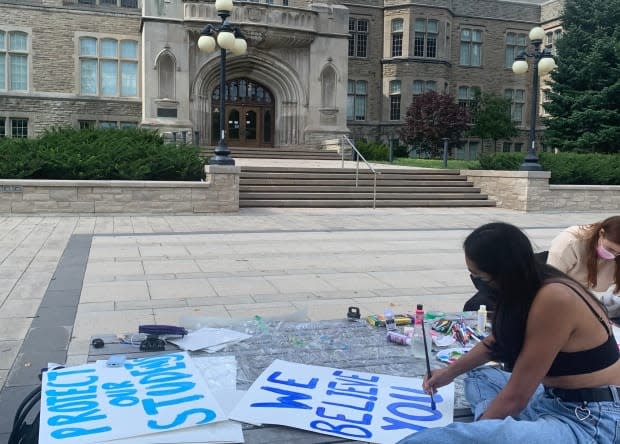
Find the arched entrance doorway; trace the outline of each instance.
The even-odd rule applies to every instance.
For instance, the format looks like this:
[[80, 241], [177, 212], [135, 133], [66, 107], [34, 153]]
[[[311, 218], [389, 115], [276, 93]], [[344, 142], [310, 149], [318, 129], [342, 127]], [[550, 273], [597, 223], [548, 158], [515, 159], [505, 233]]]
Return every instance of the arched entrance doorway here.
[[[246, 78], [241, 78], [228, 81], [225, 88], [225, 105], [226, 116], [225, 120], [226, 130], [226, 138], [228, 146], [273, 146], [274, 134], [274, 99], [272, 93], [262, 85]], [[219, 120], [220, 86], [213, 88], [211, 99], [213, 106], [211, 129], [212, 143], [216, 145], [220, 133]]]

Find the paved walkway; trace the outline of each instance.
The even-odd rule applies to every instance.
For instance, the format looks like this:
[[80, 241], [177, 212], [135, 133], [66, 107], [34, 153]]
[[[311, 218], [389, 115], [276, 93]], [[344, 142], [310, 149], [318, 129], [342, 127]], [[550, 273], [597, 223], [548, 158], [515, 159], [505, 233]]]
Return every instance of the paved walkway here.
[[312, 319], [343, 318], [349, 305], [359, 306], [364, 316], [392, 305], [396, 311], [408, 311], [417, 303], [424, 303], [427, 310], [458, 310], [473, 291], [463, 260], [461, 245], [467, 233], [484, 222], [506, 220], [527, 230], [537, 250], [547, 249], [551, 239], [567, 225], [587, 223], [604, 218], [609, 214], [524, 213], [493, 208], [471, 209], [411, 208], [399, 209], [242, 209], [239, 213], [192, 216], [42, 217], [0, 217], [0, 387], [0, 443], [7, 441], [13, 410], [36, 380], [39, 369], [49, 362], [85, 363], [89, 339], [95, 333], [122, 333], [136, 330], [141, 323], [191, 324], [208, 318], [292, 315]]

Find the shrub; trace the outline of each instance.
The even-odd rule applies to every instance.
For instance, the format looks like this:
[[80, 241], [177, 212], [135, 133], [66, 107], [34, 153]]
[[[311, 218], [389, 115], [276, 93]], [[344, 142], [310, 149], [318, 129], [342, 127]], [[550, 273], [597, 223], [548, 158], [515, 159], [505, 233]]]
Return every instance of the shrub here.
[[357, 141], [355, 145], [359, 152], [363, 155], [366, 160], [386, 161], [389, 160], [389, 149], [386, 145], [382, 144], [374, 143], [368, 143], [364, 141]]
[[198, 146], [164, 144], [162, 138], [153, 131], [137, 129], [52, 129], [37, 139], [8, 139], [0, 140], [0, 177], [7, 178], [37, 179], [102, 180], [200, 180], [203, 176], [204, 160], [200, 158]]
[[[550, 184], [579, 184], [602, 185], [620, 185], [620, 154], [602, 154], [592, 153], [588, 154], [568, 153], [561, 153], [555, 154], [546, 152], [539, 155], [539, 161], [544, 170], [551, 172]], [[480, 169], [499, 170], [518, 170], [525, 157], [525, 153], [498, 153], [480, 156]]]

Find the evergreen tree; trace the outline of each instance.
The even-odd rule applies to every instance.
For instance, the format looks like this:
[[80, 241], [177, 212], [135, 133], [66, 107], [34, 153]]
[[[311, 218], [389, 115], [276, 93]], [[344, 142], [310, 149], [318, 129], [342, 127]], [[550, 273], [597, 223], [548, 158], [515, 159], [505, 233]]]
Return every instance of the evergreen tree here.
[[544, 106], [550, 117], [543, 120], [547, 126], [545, 134], [545, 142], [555, 148], [567, 151], [600, 152], [620, 152], [620, 55], [620, 0], [566, 0], [562, 21], [564, 30], [563, 37], [556, 42], [557, 53], [556, 62], [559, 67], [551, 73], [552, 81], [551, 101]]
[[400, 134], [402, 139], [413, 145], [420, 151], [426, 153], [431, 157], [438, 157], [442, 151], [442, 139], [447, 138], [452, 142], [457, 142], [468, 128], [469, 113], [466, 108], [459, 106], [454, 97], [448, 94], [441, 94], [431, 91], [414, 97], [412, 102], [407, 110], [405, 122]]
[[512, 138], [518, 134], [517, 128], [511, 117], [511, 101], [503, 97], [490, 93], [483, 93], [477, 97], [477, 105], [473, 111], [473, 118], [474, 124], [469, 132], [470, 136], [479, 137], [482, 141], [483, 146], [485, 138], [493, 140], [494, 146], [494, 151], [496, 151], [496, 140]]

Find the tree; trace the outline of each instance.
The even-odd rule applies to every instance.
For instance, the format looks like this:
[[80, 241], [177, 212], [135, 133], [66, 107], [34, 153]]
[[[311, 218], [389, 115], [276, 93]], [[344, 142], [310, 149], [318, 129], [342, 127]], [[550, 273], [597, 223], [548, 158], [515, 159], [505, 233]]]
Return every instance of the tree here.
[[517, 128], [511, 117], [511, 101], [503, 97], [490, 93], [483, 93], [477, 97], [477, 105], [473, 112], [473, 118], [474, 124], [469, 133], [472, 136], [479, 137], [482, 141], [483, 146], [485, 139], [492, 139], [495, 152], [497, 140], [510, 138], [516, 136], [518, 132]]
[[549, 93], [551, 101], [544, 107], [551, 116], [543, 120], [547, 127], [545, 134], [545, 143], [564, 151], [615, 152], [620, 151], [620, 54], [620, 0], [567, 0], [562, 18], [564, 32], [562, 38], [556, 43], [557, 54], [556, 61], [558, 68], [551, 73], [553, 90]]
[[402, 139], [408, 143], [415, 145], [417, 149], [428, 154], [432, 157], [439, 157], [443, 145], [442, 139], [447, 138], [452, 142], [457, 142], [468, 128], [469, 113], [466, 108], [459, 106], [452, 95], [431, 91], [420, 95], [415, 96], [407, 110], [405, 123], [400, 133]]

